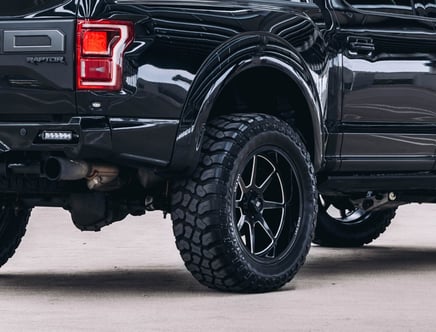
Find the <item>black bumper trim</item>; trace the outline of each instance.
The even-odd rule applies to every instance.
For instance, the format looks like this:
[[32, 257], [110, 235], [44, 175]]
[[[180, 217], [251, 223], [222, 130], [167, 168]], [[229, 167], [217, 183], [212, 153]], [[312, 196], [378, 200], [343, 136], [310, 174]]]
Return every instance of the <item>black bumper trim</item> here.
[[[115, 118], [84, 116], [82, 117], [72, 117], [69, 122], [61, 123], [48, 122], [44, 123], [10, 123], [0, 122], [0, 153], [12, 151], [45, 152], [64, 152], [69, 158], [80, 159], [98, 159], [123, 162], [143, 166], [152, 166], [163, 167], [168, 165], [172, 154], [179, 122], [178, 120], [160, 119]], [[72, 131], [78, 138], [77, 142], [71, 143], [41, 142], [38, 135], [44, 131]]]

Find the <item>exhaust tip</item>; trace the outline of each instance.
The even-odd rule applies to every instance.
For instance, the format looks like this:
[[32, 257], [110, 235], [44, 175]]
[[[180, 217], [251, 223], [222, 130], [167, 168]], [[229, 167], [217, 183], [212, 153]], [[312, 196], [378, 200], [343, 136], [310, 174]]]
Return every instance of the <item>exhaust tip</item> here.
[[63, 158], [55, 157], [49, 157], [46, 161], [44, 165], [44, 173], [47, 178], [52, 181], [58, 181], [62, 180], [71, 181], [83, 179], [89, 175], [91, 168], [90, 164], [84, 161], [71, 160]]
[[47, 178], [52, 181], [56, 181], [60, 179], [61, 171], [62, 169], [60, 161], [56, 158], [52, 157], [48, 159], [47, 160], [44, 165], [44, 172]]

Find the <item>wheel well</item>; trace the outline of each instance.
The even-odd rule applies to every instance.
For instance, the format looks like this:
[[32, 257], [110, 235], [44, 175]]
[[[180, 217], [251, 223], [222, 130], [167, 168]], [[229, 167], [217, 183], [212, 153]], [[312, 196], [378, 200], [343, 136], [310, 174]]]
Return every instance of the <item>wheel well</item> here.
[[244, 71], [227, 84], [219, 96], [211, 112], [209, 121], [218, 116], [234, 113], [263, 113], [276, 116], [291, 125], [294, 129], [298, 131], [312, 157], [314, 156], [314, 147], [313, 126], [308, 104], [302, 92], [295, 82], [286, 75], [278, 70], [264, 67], [260, 67]]

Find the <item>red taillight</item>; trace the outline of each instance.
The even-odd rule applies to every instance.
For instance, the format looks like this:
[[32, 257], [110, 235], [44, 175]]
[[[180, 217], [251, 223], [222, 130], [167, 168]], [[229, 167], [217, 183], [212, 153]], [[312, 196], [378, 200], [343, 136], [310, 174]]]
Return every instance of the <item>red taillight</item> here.
[[83, 44], [82, 50], [82, 54], [93, 55], [99, 54], [104, 55], [108, 55], [108, 31], [84, 31], [82, 36]]
[[82, 90], [120, 90], [122, 85], [122, 69], [124, 52], [133, 40], [133, 23], [126, 21], [94, 20], [78, 20], [77, 27], [77, 89]]

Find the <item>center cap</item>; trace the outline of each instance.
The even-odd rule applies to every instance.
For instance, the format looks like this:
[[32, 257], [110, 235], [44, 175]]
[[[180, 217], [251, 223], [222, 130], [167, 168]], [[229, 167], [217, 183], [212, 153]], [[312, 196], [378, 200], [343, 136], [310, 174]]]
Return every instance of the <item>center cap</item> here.
[[252, 203], [255, 209], [258, 211], [262, 210], [262, 206], [263, 206], [261, 199], [257, 197], [253, 199]]
[[262, 212], [264, 203], [263, 202], [263, 198], [261, 194], [253, 190], [250, 190], [242, 199], [241, 206], [244, 213], [244, 214], [249, 215], [256, 215]]

